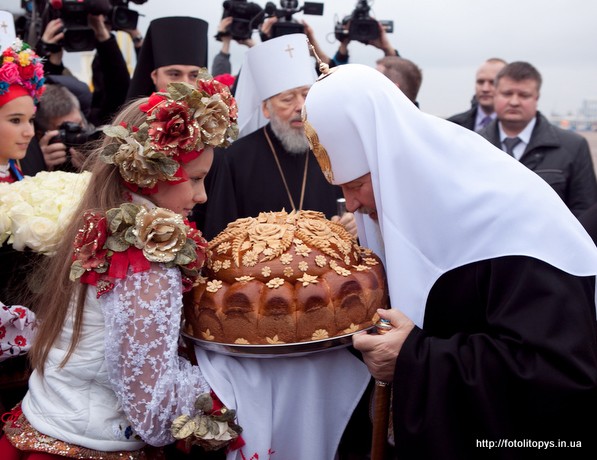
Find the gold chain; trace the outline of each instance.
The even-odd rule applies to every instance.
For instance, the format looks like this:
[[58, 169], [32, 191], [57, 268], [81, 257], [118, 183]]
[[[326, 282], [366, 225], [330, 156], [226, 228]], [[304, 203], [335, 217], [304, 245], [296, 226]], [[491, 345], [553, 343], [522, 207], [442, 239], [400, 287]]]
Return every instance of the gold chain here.
[[[286, 180], [285, 176], [278, 158], [277, 154], [265, 127], [264, 126], [263, 131], [275, 160], [280, 174], [285, 188], [290, 202], [293, 210], [297, 210], [295, 205]], [[298, 211], [302, 210], [305, 192], [309, 158], [309, 151], [306, 151], [306, 157], [303, 178], [299, 206]]]

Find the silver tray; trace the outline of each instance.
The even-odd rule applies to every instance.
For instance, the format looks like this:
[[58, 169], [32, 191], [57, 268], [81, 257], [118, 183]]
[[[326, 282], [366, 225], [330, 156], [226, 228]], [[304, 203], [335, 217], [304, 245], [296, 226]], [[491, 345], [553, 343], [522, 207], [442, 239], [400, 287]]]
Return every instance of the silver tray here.
[[287, 344], [258, 345], [244, 344], [229, 344], [210, 341], [199, 339], [182, 332], [183, 337], [191, 342], [195, 345], [208, 350], [236, 357], [255, 358], [264, 358], [297, 357], [337, 349], [346, 348], [352, 344], [352, 336], [358, 332], [367, 331], [376, 326], [371, 326], [362, 330], [344, 335], [331, 338], [312, 341]]

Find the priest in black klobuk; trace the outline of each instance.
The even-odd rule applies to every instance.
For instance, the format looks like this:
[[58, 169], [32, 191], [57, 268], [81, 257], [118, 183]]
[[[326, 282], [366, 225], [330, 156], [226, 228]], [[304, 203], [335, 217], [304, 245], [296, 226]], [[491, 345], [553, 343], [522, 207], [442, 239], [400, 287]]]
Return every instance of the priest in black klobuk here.
[[127, 101], [139, 97], [148, 97], [153, 92], [165, 89], [168, 82], [179, 81], [193, 82], [186, 79], [191, 78], [199, 72], [200, 68], [206, 68], [208, 56], [208, 23], [202, 19], [191, 17], [162, 17], [150, 22], [128, 90]]

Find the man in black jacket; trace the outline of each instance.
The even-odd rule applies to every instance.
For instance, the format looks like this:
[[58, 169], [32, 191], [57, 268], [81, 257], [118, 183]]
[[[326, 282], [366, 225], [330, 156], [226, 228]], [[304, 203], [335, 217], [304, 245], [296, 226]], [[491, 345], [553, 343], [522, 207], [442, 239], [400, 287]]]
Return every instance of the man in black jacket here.
[[575, 215], [579, 215], [597, 201], [597, 182], [589, 147], [586, 139], [576, 133], [564, 130], [551, 124], [537, 109], [542, 79], [536, 68], [527, 62], [514, 62], [504, 67], [497, 75], [494, 102], [497, 119], [479, 133], [496, 146], [507, 151], [507, 142], [514, 142], [511, 155], [544, 179], [558, 194]]

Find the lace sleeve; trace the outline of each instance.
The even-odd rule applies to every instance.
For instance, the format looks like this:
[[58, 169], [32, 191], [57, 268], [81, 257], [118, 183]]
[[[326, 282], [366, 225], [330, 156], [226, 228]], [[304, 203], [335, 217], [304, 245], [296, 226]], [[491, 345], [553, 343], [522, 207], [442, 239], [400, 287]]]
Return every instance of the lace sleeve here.
[[198, 395], [210, 390], [199, 368], [178, 356], [178, 344], [182, 303], [181, 276], [178, 268], [167, 268], [159, 264], [153, 264], [149, 271], [129, 275], [125, 280], [116, 280], [114, 290], [99, 298], [105, 318], [106, 332], [105, 340], [107, 369], [110, 381], [135, 432], [147, 443], [156, 446], [165, 445], [174, 441], [170, 431], [170, 426], [173, 419], [182, 414], [195, 415], [194, 403]]

